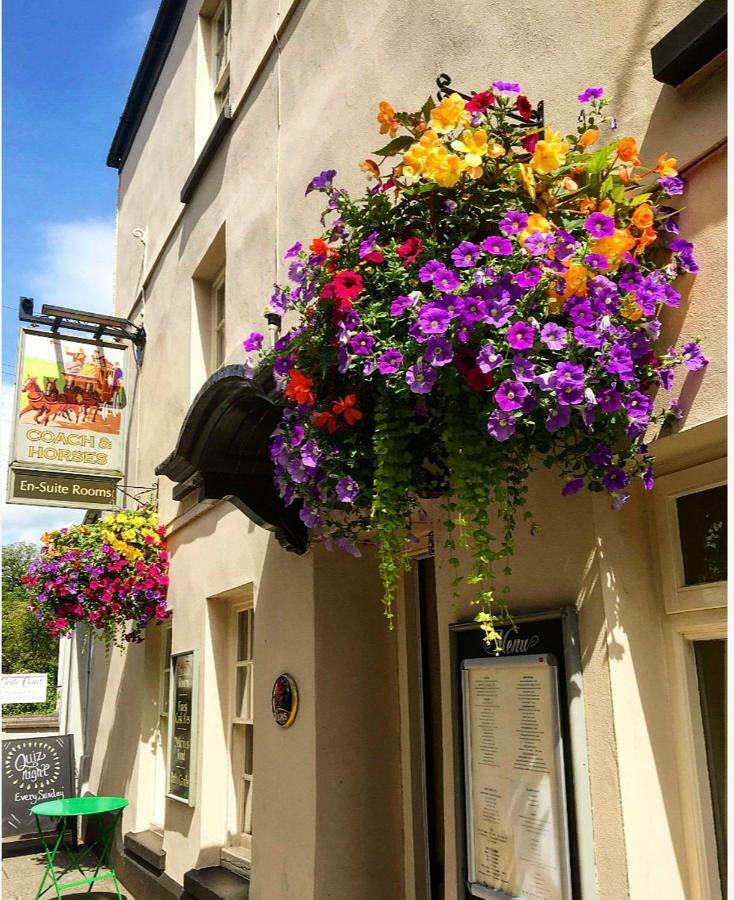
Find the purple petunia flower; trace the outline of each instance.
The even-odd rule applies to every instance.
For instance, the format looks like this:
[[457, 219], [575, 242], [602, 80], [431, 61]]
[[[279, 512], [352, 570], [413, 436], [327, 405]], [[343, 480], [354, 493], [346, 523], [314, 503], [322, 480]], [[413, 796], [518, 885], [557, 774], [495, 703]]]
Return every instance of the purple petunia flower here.
[[536, 335], [536, 329], [524, 322], [517, 322], [509, 328], [506, 335], [507, 342], [516, 350], [522, 350], [531, 348], [534, 343]]
[[276, 284], [274, 286], [274, 290], [270, 298], [270, 307], [273, 312], [279, 315], [284, 315], [286, 312], [290, 303], [290, 299], [285, 291]]
[[374, 230], [366, 239], [360, 243], [358, 254], [360, 259], [364, 259], [374, 251], [377, 243], [378, 236], [378, 232]]
[[463, 298], [458, 298], [456, 308], [461, 324], [465, 327], [470, 327], [485, 319], [487, 312], [487, 308], [485, 302], [480, 298], [474, 295], [470, 294]]
[[333, 179], [336, 175], [336, 170], [332, 169], [324, 170], [318, 175], [313, 178], [307, 185], [305, 193], [307, 195], [314, 190], [320, 190], [322, 191], [331, 190]]
[[392, 303], [390, 307], [390, 314], [393, 316], [399, 316], [407, 309], [413, 305], [415, 301], [412, 297], [404, 295], [399, 295]]
[[613, 387], [609, 387], [597, 392], [597, 401], [600, 408], [607, 413], [615, 412], [621, 408], [622, 402], [620, 393]]
[[476, 362], [480, 370], [485, 374], [499, 367], [504, 361], [503, 357], [492, 344], [487, 344], [480, 349], [476, 358]]
[[611, 465], [613, 457], [611, 449], [606, 444], [598, 444], [592, 450], [589, 457], [591, 463], [595, 466], [605, 468]]
[[453, 358], [453, 351], [451, 342], [445, 338], [437, 336], [432, 336], [425, 344], [424, 360], [431, 365], [437, 367], [441, 367], [450, 363]]
[[621, 344], [615, 344], [608, 353], [602, 360], [602, 365], [605, 370], [611, 374], [616, 374], [622, 381], [632, 381], [634, 378], [634, 372], [632, 356], [628, 348]]
[[537, 231], [528, 235], [524, 242], [523, 247], [530, 255], [535, 257], [544, 255], [554, 241], [553, 235]]
[[442, 266], [442, 270], [437, 271], [434, 275], [433, 282], [437, 290], [441, 292], [449, 292], [454, 291], [461, 286], [461, 281], [458, 275], [452, 270]]
[[576, 300], [575, 302], [567, 303], [565, 309], [574, 324], [587, 327], [592, 326], [595, 322], [596, 317], [588, 300]]
[[514, 358], [512, 369], [514, 377], [518, 380], [524, 382], [529, 382], [534, 380], [536, 368], [536, 364], [524, 356], [518, 355]]
[[561, 350], [564, 346], [568, 337], [568, 331], [556, 323], [549, 322], [544, 325], [540, 334], [540, 339], [550, 350]]
[[641, 477], [644, 489], [649, 491], [653, 489], [655, 481], [654, 473], [652, 465], [648, 465], [643, 472]]
[[499, 92], [506, 93], [520, 93], [521, 88], [519, 83], [502, 81], [496, 81], [492, 83], [492, 88]]
[[709, 360], [704, 356], [697, 342], [690, 342], [683, 345], [681, 349], [681, 357], [686, 368], [691, 371], [696, 371], [708, 365]]
[[571, 415], [571, 410], [570, 406], [559, 406], [550, 410], [545, 422], [545, 427], [548, 432], [556, 432], [565, 427], [569, 424]]
[[303, 425], [297, 423], [292, 430], [290, 444], [291, 448], [297, 448], [303, 442], [305, 435], [305, 431]]
[[420, 281], [424, 283], [432, 282], [436, 273], [446, 268], [439, 260], [432, 259], [425, 263], [421, 268], [418, 273]]
[[322, 524], [322, 519], [310, 506], [304, 505], [299, 512], [299, 517], [307, 528], [319, 528]]
[[626, 487], [630, 482], [630, 478], [629, 474], [618, 466], [611, 466], [602, 477], [602, 482], [607, 491], [619, 491]]
[[383, 375], [393, 374], [398, 371], [402, 363], [403, 359], [402, 353], [398, 350], [394, 348], [389, 348], [381, 354], [377, 361], [377, 370]]
[[499, 410], [495, 410], [490, 414], [487, 424], [487, 432], [499, 442], [503, 442], [509, 439], [515, 433], [516, 425], [514, 418], [510, 415]]
[[576, 493], [584, 487], [585, 481], [581, 478], [577, 478], [566, 483], [563, 487], [561, 491], [562, 496], [570, 496]]
[[505, 300], [492, 298], [485, 301], [485, 321], [489, 324], [500, 327], [506, 324], [509, 320], [514, 312], [514, 308], [510, 303]]
[[528, 393], [527, 387], [519, 381], [508, 380], [503, 382], [495, 392], [494, 397], [495, 401], [500, 409], [506, 412], [510, 412], [521, 408], [524, 400]]
[[602, 238], [614, 235], [615, 227], [614, 218], [603, 213], [599, 212], [593, 212], [584, 222], [584, 227], [586, 231], [596, 238]]
[[648, 396], [638, 391], [633, 391], [627, 399], [625, 405], [628, 415], [631, 420], [640, 420], [646, 422], [648, 421], [653, 408], [653, 402]]
[[684, 180], [676, 176], [666, 176], [659, 178], [659, 187], [669, 196], [676, 196], [680, 195], [684, 192], [685, 184]]
[[349, 476], [345, 476], [337, 482], [335, 490], [338, 498], [341, 502], [352, 504], [359, 494], [359, 487], [356, 481]]
[[349, 339], [349, 346], [351, 350], [355, 355], [366, 356], [370, 354], [376, 340], [369, 334], [365, 332], [359, 332]]
[[463, 241], [452, 251], [451, 256], [452, 260], [457, 268], [466, 268], [474, 265], [480, 253], [480, 248], [478, 245], [468, 241]]
[[417, 323], [423, 334], [427, 335], [444, 334], [449, 327], [451, 319], [449, 312], [435, 305], [428, 305], [421, 308], [418, 316]]
[[575, 326], [573, 332], [575, 340], [583, 346], [588, 348], [597, 349], [601, 347], [602, 341], [601, 337], [593, 330], [582, 326]]
[[524, 229], [528, 222], [528, 214], [521, 211], [511, 210], [506, 213], [504, 217], [500, 220], [499, 227], [502, 232], [506, 235], [515, 235]]
[[537, 286], [543, 277], [543, 271], [537, 266], [534, 265], [529, 268], [515, 273], [512, 277], [513, 283], [523, 290], [528, 290]]
[[578, 102], [583, 104], [602, 97], [604, 93], [604, 89], [601, 87], [589, 87], [582, 92], [582, 93], [578, 95]]
[[420, 394], [425, 394], [430, 393], [436, 381], [438, 373], [435, 368], [428, 365], [421, 360], [407, 369], [405, 378], [410, 389], [413, 393]]
[[296, 241], [284, 254], [284, 259], [288, 259], [296, 257], [302, 249], [303, 244], [299, 241]]
[[507, 238], [496, 236], [490, 236], [482, 241], [481, 248], [490, 255], [499, 256], [512, 255], [512, 242]]
[[302, 447], [300, 454], [303, 465], [310, 469], [314, 469], [317, 467], [323, 452], [314, 439], [309, 439]]
[[601, 254], [595, 253], [589, 253], [584, 258], [584, 260], [589, 267], [599, 270], [606, 271], [609, 267], [609, 261], [607, 257]]

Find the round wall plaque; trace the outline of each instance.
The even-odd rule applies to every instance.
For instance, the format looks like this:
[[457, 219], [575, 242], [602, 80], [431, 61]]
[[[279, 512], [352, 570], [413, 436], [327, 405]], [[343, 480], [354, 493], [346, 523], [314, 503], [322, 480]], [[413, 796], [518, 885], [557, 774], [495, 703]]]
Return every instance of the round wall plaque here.
[[296, 717], [298, 706], [298, 694], [296, 682], [289, 674], [285, 673], [276, 678], [272, 692], [272, 710], [275, 721], [280, 726], [285, 728], [291, 726]]

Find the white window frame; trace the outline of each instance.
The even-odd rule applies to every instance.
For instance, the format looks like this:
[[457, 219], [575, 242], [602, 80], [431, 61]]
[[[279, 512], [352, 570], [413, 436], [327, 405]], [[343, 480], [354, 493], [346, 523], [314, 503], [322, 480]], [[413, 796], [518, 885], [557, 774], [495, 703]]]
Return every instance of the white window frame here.
[[[250, 601], [233, 605], [231, 612], [232, 619], [230, 659], [232, 668], [230, 687], [229, 741], [229, 751], [230, 765], [235, 751], [235, 728], [252, 728], [254, 748], [254, 604]], [[229, 847], [228, 854], [247, 865], [251, 861], [252, 839], [252, 799], [254, 778], [252, 771], [237, 773], [233, 773], [228, 820]], [[239, 669], [249, 667], [251, 673], [248, 679], [249, 695], [249, 718], [241, 718], [236, 707], [237, 699], [237, 678]], [[238, 648], [239, 640], [238, 619], [241, 612], [249, 613], [250, 619], [248, 634], [248, 657], [243, 660], [238, 660]], [[240, 816], [243, 805], [242, 798], [242, 790], [245, 782], [249, 783], [248, 799], [250, 811], [250, 831], [240, 830]]]
[[656, 532], [661, 584], [666, 613], [678, 613], [727, 607], [726, 581], [697, 585], [685, 585], [682, 554], [679, 533], [676, 501], [678, 497], [725, 485], [727, 481], [726, 460], [720, 459], [657, 478], [652, 498]]
[[[226, 358], [226, 285], [225, 270], [224, 267], [211, 284], [211, 321], [212, 325], [211, 342], [211, 373], [215, 372], [223, 365]], [[221, 317], [220, 314], [220, 295], [221, 297]], [[221, 354], [220, 351], [220, 337], [221, 339]]]
[[[229, 94], [230, 68], [231, 36], [231, 21], [232, 5], [231, 0], [222, 0], [211, 18], [211, 55], [213, 92], [218, 111], [228, 102]], [[222, 36], [221, 42], [217, 38], [219, 21], [223, 21]]]
[[701, 710], [699, 682], [693, 642], [727, 638], [727, 581], [685, 586], [676, 501], [678, 497], [725, 485], [727, 481], [727, 466], [724, 457], [657, 478], [651, 500], [657, 550], [657, 566], [666, 613], [664, 625], [669, 671], [683, 830], [687, 856], [691, 900], [722, 900], [708, 766]]

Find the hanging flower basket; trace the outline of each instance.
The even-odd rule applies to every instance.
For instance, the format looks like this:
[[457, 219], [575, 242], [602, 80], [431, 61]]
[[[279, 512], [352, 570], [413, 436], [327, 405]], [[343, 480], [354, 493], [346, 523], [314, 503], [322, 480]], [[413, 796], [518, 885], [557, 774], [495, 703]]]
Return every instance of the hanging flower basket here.
[[133, 511], [122, 511], [95, 523], [64, 528], [42, 536], [42, 555], [32, 563], [23, 581], [31, 596], [29, 607], [53, 636], [71, 635], [78, 624], [86, 623], [92, 634], [108, 645], [142, 641], [144, 629], [150, 621], [164, 621], [169, 615], [166, 600], [168, 580], [168, 559], [164, 528], [159, 527], [155, 507], [149, 504]]
[[[306, 186], [327, 196], [322, 235], [286, 251], [291, 285], [275, 287], [270, 308], [295, 323], [259, 361], [272, 368], [286, 407], [271, 443], [275, 482], [286, 504], [299, 503], [301, 520], [327, 543], [357, 554], [356, 540], [368, 531], [377, 542], [387, 617], [410, 540], [410, 520], [422, 497], [443, 495], [449, 561], [461, 581], [458, 547], [471, 549], [470, 583], [476, 586], [477, 616], [489, 645], [497, 642], [517, 518], [533, 518], [524, 507], [530, 469], [540, 463], [559, 472], [563, 496], [585, 489], [609, 494], [615, 508], [627, 501], [631, 479], [640, 477], [646, 490], [653, 486], [652, 460], [643, 439], [649, 428], [676, 414], [676, 404], [656, 409], [656, 391], [670, 388], [676, 365], [698, 369], [707, 363], [696, 342], [677, 350], [657, 346], [664, 309], [679, 306], [680, 296], [672, 284], [680, 272], [698, 271], [690, 242], [679, 238], [676, 213], [667, 199], [684, 191], [673, 159], [663, 152], [652, 169], [642, 164], [634, 137], [617, 137], [601, 87], [583, 91], [576, 133], [564, 136], [548, 127], [515, 83], [499, 82], [467, 99], [455, 93], [414, 113], [398, 113], [385, 101], [379, 104], [378, 127], [390, 142], [360, 165], [373, 184], [357, 199], [334, 185], [335, 170], [325, 170]], [[263, 336], [254, 332], [243, 344], [249, 353], [262, 349]], [[611, 138], [600, 146], [602, 130]]]

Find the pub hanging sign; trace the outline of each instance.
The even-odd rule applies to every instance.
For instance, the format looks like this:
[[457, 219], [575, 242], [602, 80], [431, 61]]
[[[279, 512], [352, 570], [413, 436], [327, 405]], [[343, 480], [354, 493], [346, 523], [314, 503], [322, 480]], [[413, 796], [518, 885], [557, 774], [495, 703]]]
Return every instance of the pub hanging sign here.
[[86, 508], [115, 508], [117, 482], [122, 478], [127, 427], [126, 356], [127, 346], [79, 338], [64, 337], [31, 329], [21, 329], [19, 347], [7, 500], [11, 503]]

